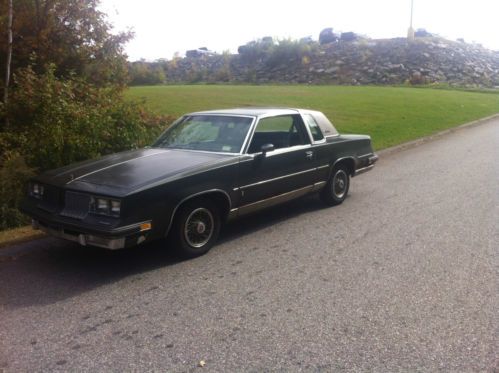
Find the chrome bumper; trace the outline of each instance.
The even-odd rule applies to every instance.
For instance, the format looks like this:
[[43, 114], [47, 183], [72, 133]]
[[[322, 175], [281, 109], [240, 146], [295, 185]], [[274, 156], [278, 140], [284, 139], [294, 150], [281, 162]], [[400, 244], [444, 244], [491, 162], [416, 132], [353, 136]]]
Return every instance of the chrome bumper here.
[[354, 176], [364, 173], [371, 170], [373, 167], [374, 169], [374, 165], [378, 160], [379, 159], [378, 155], [374, 154], [368, 158], [368, 165], [364, 167], [360, 168], [355, 171]]
[[[59, 229], [55, 229], [41, 224], [36, 220], [32, 220], [32, 227], [42, 231], [52, 236], [74, 242], [78, 243], [83, 246], [94, 246], [112, 250], [122, 249], [126, 247], [128, 235], [124, 234], [123, 236], [113, 237], [108, 237], [99, 235], [69, 231], [63, 228]], [[140, 235], [134, 240], [134, 244], [139, 244], [145, 241], [145, 235]], [[136, 233], [146, 233], [144, 231]]]

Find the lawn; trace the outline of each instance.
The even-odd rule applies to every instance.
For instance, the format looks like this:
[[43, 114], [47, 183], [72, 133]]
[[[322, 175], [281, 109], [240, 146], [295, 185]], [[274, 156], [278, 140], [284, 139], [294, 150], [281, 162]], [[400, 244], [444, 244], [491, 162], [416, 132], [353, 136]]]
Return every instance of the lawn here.
[[[38, 238], [44, 237], [46, 235], [39, 230], [35, 230], [30, 226], [21, 227], [0, 231], [0, 249], [17, 244], [28, 241]], [[1, 262], [1, 256], [0, 259]]]
[[341, 133], [363, 133], [371, 135], [376, 149], [386, 148], [499, 112], [499, 92], [472, 92], [424, 88], [388, 87], [313, 86], [298, 85], [260, 86], [226, 85], [183, 85], [181, 86], [159, 86], [133, 87], [127, 93], [129, 98], [145, 99], [145, 106], [157, 112], [177, 116], [189, 112], [201, 110], [248, 106], [275, 106], [309, 108], [323, 111], [331, 120]]

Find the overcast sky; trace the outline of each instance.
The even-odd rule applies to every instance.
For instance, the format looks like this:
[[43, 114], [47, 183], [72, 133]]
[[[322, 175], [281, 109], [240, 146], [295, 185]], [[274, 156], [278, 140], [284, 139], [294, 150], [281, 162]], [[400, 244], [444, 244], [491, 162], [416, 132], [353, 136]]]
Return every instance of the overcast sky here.
[[[217, 52], [228, 50], [235, 53], [239, 45], [266, 36], [296, 39], [311, 35], [316, 41], [322, 28], [331, 27], [337, 32], [353, 31], [374, 38], [398, 37], [406, 36], [410, 17], [410, 0], [253, 0], [180, 0], [176, 1], [160, 0], [101, 0], [100, 9], [106, 13], [116, 30], [133, 29], [136, 38], [127, 45], [126, 50], [130, 60], [144, 59], [151, 60], [162, 58], [171, 59], [176, 51], [183, 55], [187, 49], [206, 47]], [[469, 42], [477, 42], [491, 49], [499, 50], [499, 0], [414, 0], [414, 29], [422, 28], [453, 40], [463, 38]]]

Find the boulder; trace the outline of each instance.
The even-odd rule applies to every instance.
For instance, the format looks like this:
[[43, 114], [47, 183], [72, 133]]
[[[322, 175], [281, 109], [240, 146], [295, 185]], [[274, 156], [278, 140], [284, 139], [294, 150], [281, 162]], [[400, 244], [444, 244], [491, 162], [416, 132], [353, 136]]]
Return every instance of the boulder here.
[[197, 50], [190, 50], [186, 51], [186, 57], [189, 58], [196, 58], [200, 56], [200, 55]]
[[431, 33], [427, 31], [423, 28], [418, 28], [420, 29], [416, 30], [414, 36], [417, 37], [432, 37], [435, 36]]
[[[216, 77], [219, 70], [224, 69], [230, 73], [229, 81], [258, 83], [269, 82], [302, 82], [342, 84], [354, 84], [353, 79], [359, 84], [403, 84], [407, 82], [414, 84], [423, 84], [439, 82], [455, 86], [480, 86], [493, 87], [499, 85], [499, 52], [491, 51], [473, 44], [452, 41], [439, 37], [421, 38], [414, 43], [408, 43], [405, 38], [370, 40], [360, 39], [354, 42], [343, 42], [350, 39], [343, 33], [339, 42], [331, 27], [322, 33], [322, 45], [315, 45], [298, 58], [290, 57], [287, 61], [298, 61], [291, 63], [268, 64], [268, 51], [261, 46], [271, 42], [270, 38], [253, 41], [239, 47], [239, 55], [209, 55], [210, 51], [206, 48], [187, 51], [187, 58], [172, 61], [166, 71], [169, 82], [187, 82], [193, 80], [194, 73], [199, 72], [199, 80], [206, 79], [222, 80]], [[253, 54], [255, 47], [260, 47], [258, 55]], [[306, 37], [301, 43], [312, 42]]]
[[319, 38], [319, 42], [321, 45], [326, 44], [333, 43], [338, 41], [338, 35], [333, 32], [333, 28], [324, 28], [320, 33]]
[[356, 34], [353, 32], [344, 32], [346, 33], [342, 33], [340, 37], [340, 40], [346, 42], [351, 42], [357, 40], [358, 38], [357, 34]]

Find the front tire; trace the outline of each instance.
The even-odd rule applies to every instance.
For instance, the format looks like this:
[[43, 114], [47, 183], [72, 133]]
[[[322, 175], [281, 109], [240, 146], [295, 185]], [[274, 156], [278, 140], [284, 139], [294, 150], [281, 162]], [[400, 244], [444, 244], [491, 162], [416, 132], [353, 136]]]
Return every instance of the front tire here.
[[190, 201], [181, 206], [175, 217], [170, 235], [176, 251], [183, 257], [192, 258], [202, 255], [209, 251], [216, 241], [219, 234], [221, 223], [219, 209], [209, 200], [200, 200]]
[[350, 180], [348, 169], [344, 165], [339, 165], [334, 168], [332, 172], [331, 176], [323, 190], [321, 192], [321, 198], [327, 205], [332, 206], [341, 204], [346, 198], [349, 190]]

